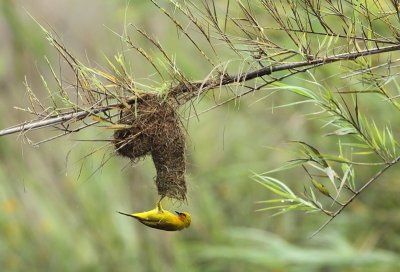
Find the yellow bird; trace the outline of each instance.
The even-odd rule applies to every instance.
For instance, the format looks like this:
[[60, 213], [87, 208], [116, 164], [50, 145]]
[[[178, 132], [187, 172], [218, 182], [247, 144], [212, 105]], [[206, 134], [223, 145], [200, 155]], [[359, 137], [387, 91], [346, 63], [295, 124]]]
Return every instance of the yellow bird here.
[[176, 215], [168, 211], [162, 209], [160, 201], [157, 203], [157, 207], [155, 209], [145, 212], [130, 214], [119, 212], [118, 213], [128, 216], [133, 217], [143, 224], [149, 227], [167, 231], [174, 231], [181, 230], [190, 226], [191, 221], [191, 217], [189, 213], [185, 212], [177, 212], [176, 210]]

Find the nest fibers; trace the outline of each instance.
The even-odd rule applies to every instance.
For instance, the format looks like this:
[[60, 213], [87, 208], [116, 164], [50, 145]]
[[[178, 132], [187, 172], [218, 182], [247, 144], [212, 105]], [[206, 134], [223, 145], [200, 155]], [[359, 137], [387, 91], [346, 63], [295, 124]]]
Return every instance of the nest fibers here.
[[119, 123], [127, 125], [126, 127], [115, 131], [114, 136], [114, 146], [118, 154], [129, 158], [134, 162], [147, 155], [151, 155], [153, 161], [157, 172], [156, 183], [159, 195], [163, 197], [167, 196], [181, 201], [185, 200], [187, 191], [185, 179], [185, 170], [186, 166], [185, 157], [185, 139], [178, 114], [169, 102], [156, 95], [146, 94], [138, 98], [135, 104], [121, 112]]

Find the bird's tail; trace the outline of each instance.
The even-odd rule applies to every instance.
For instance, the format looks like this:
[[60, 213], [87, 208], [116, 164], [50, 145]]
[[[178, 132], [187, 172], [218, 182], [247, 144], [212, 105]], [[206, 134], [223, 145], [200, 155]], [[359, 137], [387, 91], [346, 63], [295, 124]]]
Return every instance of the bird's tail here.
[[117, 211], [118, 213], [126, 216], [132, 217], [136, 219], [141, 219], [139, 218], [133, 214], [124, 213], [119, 211]]

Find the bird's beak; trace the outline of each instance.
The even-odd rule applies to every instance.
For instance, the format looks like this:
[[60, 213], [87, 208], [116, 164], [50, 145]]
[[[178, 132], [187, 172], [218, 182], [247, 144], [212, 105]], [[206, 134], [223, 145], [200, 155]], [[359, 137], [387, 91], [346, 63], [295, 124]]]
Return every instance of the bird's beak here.
[[176, 211], [174, 212], [178, 215], [182, 214], [178, 211]]

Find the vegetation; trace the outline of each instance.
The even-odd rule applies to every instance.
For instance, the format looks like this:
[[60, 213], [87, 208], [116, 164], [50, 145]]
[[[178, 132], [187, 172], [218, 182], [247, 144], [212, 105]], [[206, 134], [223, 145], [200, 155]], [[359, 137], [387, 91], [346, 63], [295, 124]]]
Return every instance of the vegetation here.
[[[2, 118], [0, 135], [14, 134], [0, 139], [0, 179], [3, 192], [0, 196], [2, 243], [0, 262], [8, 271], [43, 270], [113, 271], [133, 269], [137, 271], [263, 271], [270, 269], [282, 271], [316, 271], [328, 269], [350, 271], [394, 271], [399, 268], [398, 261], [400, 248], [398, 206], [399, 118], [398, 87], [399, 7], [396, 1], [224, 1], [152, 1], [138, 4], [111, 0], [107, 4], [89, 1], [75, 11], [70, 7], [67, 17], [59, 4], [54, 4], [54, 11], [65, 16], [46, 17], [40, 7], [26, 6], [30, 16], [11, 0], [0, 5], [9, 32], [7, 57], [0, 64], [0, 83], [5, 91], [2, 95]], [[154, 206], [158, 194], [176, 198], [168, 204], [189, 211], [192, 216], [191, 228], [178, 233], [166, 233], [146, 228], [117, 214], [116, 210], [142, 211]], [[142, 151], [128, 156], [132, 161], [114, 155], [126, 153], [117, 140], [129, 145], [138, 129], [149, 125], [129, 120], [157, 107], [143, 108], [139, 101], [156, 101], [155, 105], [168, 104], [159, 113], [172, 112], [171, 130], [158, 125], [160, 113], [147, 118], [156, 129], [145, 135], [152, 139], [177, 139], [182, 148], [186, 138], [186, 163], [181, 149], [174, 154], [168, 143], [160, 143], [165, 149], [150, 150], [144, 143]], [[172, 178], [161, 170], [161, 161], [166, 161], [180, 173], [186, 169], [187, 177]], [[86, 8], [97, 12], [87, 24], [73, 14]], [[63, 33], [62, 26], [66, 21], [72, 31]], [[21, 82], [25, 75], [26, 92], [21, 91]], [[138, 115], [126, 115], [126, 109], [131, 109]], [[63, 24], [58, 24], [54, 18], [65, 18]], [[150, 159], [143, 158], [151, 153], [156, 169]], [[152, 182], [156, 173], [157, 193]], [[36, 69], [32, 64], [32, 59], [38, 62]]]

